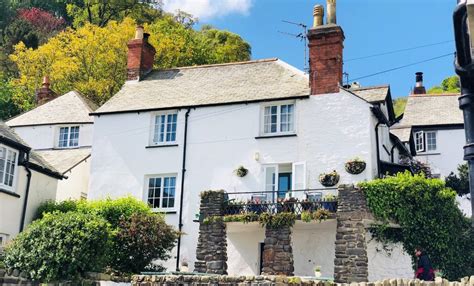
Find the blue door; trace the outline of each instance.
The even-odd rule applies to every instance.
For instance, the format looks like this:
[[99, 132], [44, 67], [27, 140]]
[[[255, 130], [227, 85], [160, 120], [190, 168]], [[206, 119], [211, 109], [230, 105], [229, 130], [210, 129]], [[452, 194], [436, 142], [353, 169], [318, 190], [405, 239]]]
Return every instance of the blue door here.
[[291, 190], [291, 173], [280, 173], [278, 176], [278, 198], [285, 198], [286, 193]]

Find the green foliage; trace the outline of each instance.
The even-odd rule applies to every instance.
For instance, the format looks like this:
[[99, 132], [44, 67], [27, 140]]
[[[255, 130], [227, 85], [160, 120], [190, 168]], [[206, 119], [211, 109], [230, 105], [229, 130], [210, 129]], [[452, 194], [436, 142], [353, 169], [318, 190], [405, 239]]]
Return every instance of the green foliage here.
[[280, 213], [272, 214], [266, 213], [262, 213], [259, 218], [259, 222], [262, 227], [267, 227], [275, 229], [285, 227], [292, 227], [294, 224], [296, 220], [296, 215], [293, 213], [287, 212], [284, 212]]
[[253, 212], [248, 212], [250, 213], [232, 215], [228, 215], [224, 216], [224, 222], [238, 222], [247, 223], [254, 222], [259, 220], [259, 215]]
[[18, 269], [27, 273], [29, 278], [46, 282], [64, 279], [73, 279], [87, 271], [100, 271], [106, 263], [106, 253], [109, 248], [109, 240], [112, 234], [108, 224], [104, 219], [88, 214], [75, 212], [46, 214], [43, 219], [33, 222], [24, 232], [20, 233], [6, 249], [5, 263], [8, 267]]
[[397, 117], [403, 114], [404, 112], [408, 97], [400, 97], [394, 100], [393, 101], [393, 105], [395, 116]]
[[312, 221], [313, 220], [313, 216], [312, 212], [308, 211], [303, 211], [301, 214], [301, 220], [304, 222], [308, 223]]
[[445, 179], [446, 186], [456, 191], [457, 194], [461, 196], [469, 193], [470, 192], [469, 185], [469, 168], [467, 163], [463, 163], [465, 164], [460, 164], [457, 169], [458, 173], [457, 175], [452, 172], [448, 175]]
[[5, 77], [3, 77], [1, 71], [0, 74], [0, 120], [5, 120], [19, 114], [20, 111], [14, 103], [12, 99], [13, 89], [13, 88], [9, 83]]
[[137, 213], [133, 213], [128, 220], [123, 216], [119, 221], [118, 229], [110, 255], [111, 259], [110, 266], [114, 269], [124, 272], [133, 273], [138, 273], [142, 271], [155, 259], [165, 260], [169, 258], [169, 253], [175, 245], [178, 234], [171, 226], [167, 225], [162, 215], [157, 214]]
[[[376, 227], [376, 233], [382, 240], [390, 240], [402, 242], [407, 253], [413, 254], [415, 247], [420, 246], [427, 251], [435, 268], [441, 269], [451, 281], [472, 273], [474, 257], [469, 220], [462, 215], [455, 201], [455, 192], [445, 186], [444, 182], [438, 179], [428, 179], [421, 175], [412, 175], [408, 172], [393, 176], [359, 184], [366, 194], [368, 206], [376, 218], [385, 224]], [[394, 222], [400, 225], [400, 230], [396, 232], [389, 231], [388, 222]], [[416, 257], [412, 257], [414, 262]]]
[[446, 78], [442, 81], [441, 85], [430, 88], [430, 89], [426, 92], [431, 94], [452, 93], [459, 93], [460, 91], [460, 84], [459, 77], [457, 76], [453, 76]]

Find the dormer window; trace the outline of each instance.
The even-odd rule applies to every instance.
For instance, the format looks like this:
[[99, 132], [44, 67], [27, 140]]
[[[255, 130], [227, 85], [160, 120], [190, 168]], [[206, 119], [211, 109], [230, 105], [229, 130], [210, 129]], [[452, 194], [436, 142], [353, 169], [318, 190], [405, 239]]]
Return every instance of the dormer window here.
[[295, 106], [293, 102], [289, 103], [274, 105], [267, 105], [263, 107], [262, 117], [262, 135], [290, 134], [295, 132], [295, 126], [294, 122], [295, 114]]
[[417, 131], [419, 132], [415, 132], [415, 143], [416, 151], [419, 152], [436, 151], [437, 149], [437, 132], [435, 131]]
[[78, 147], [79, 145], [79, 131], [80, 127], [78, 126], [70, 126], [66, 127], [60, 127], [59, 130], [59, 135], [57, 147], [60, 148], [67, 148]]

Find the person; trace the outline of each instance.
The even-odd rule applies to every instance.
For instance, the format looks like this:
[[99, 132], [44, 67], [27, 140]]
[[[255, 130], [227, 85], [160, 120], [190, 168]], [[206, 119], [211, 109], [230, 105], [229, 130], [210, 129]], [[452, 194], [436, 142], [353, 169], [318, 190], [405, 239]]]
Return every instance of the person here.
[[415, 278], [426, 281], [434, 281], [434, 270], [432, 266], [431, 262], [428, 256], [424, 250], [420, 247], [415, 248], [415, 254], [418, 259], [417, 264], [417, 270], [415, 274]]

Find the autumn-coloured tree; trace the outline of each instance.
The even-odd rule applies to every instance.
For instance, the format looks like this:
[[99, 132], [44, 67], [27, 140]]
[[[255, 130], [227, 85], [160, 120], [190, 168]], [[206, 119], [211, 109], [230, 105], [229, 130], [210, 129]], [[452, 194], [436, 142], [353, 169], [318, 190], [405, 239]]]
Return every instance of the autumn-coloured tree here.
[[65, 25], [65, 20], [61, 18], [58, 18], [49, 12], [42, 10], [43, 9], [33, 7], [29, 9], [18, 9], [18, 17], [30, 23], [34, 27], [35, 27], [37, 31], [45, 35], [48, 35], [55, 32], [63, 29]]

